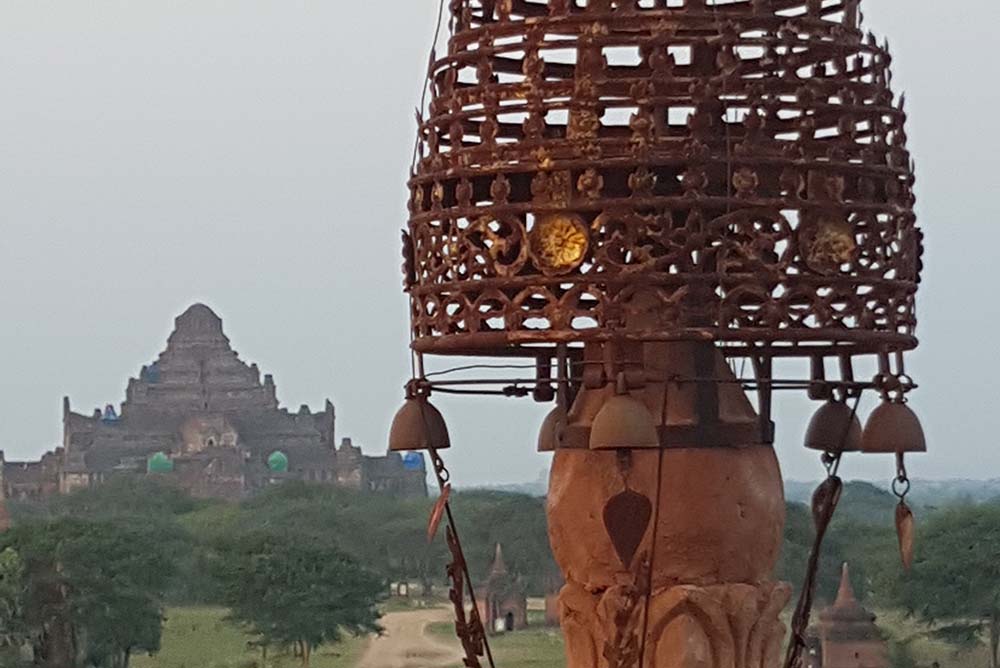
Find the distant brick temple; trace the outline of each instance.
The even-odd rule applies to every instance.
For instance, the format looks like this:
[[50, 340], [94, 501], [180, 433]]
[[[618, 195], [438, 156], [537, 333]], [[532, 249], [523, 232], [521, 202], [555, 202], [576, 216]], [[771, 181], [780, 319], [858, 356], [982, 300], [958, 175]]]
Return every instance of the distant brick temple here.
[[322, 412], [314, 413], [305, 405], [295, 414], [279, 406], [274, 379], [240, 360], [223, 331], [221, 319], [209, 308], [199, 303], [178, 317], [164, 352], [127, 384], [126, 399], [118, 411], [112, 405], [86, 416], [72, 411], [68, 397], [63, 402], [63, 445], [37, 462], [3, 462], [0, 484], [8, 498], [38, 498], [97, 485], [116, 475], [155, 476], [174, 482], [198, 497], [240, 499], [274, 483], [292, 479], [333, 485], [351, 489], [405, 496], [427, 496], [426, 471], [423, 455], [390, 453], [384, 457], [369, 457], [345, 438], [338, 448], [335, 442], [335, 406], [328, 400]]
[[486, 628], [493, 633], [501, 633], [524, 629], [528, 627], [526, 590], [520, 579], [509, 571], [505, 562], [501, 545], [497, 543], [494, 559], [487, 582], [477, 592], [480, 616]]
[[845, 563], [837, 599], [833, 605], [821, 612], [818, 627], [812, 630], [806, 662], [806, 668], [889, 668], [890, 664], [887, 642], [876, 624], [876, 615], [865, 609], [857, 599], [851, 582], [849, 568]]

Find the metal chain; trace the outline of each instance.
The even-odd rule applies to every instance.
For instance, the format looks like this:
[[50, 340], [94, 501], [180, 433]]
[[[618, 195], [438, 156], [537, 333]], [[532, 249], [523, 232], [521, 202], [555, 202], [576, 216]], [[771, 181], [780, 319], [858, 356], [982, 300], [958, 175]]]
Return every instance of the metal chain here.
[[824, 540], [839, 503], [843, 489], [843, 482], [838, 474], [843, 455], [851, 427], [857, 415], [863, 393], [858, 392], [848, 421], [842, 434], [838, 451], [823, 453], [823, 464], [827, 472], [827, 479], [819, 486], [814, 494], [812, 508], [816, 533], [809, 559], [806, 574], [792, 621], [791, 638], [787, 651], [784, 668], [802, 668], [803, 651], [807, 645], [806, 636], [810, 624]]
[[[464, 663], [467, 668], [481, 668], [479, 658], [485, 654], [490, 668], [496, 668], [488, 638], [482, 622], [472, 580], [451, 506], [450, 501], [445, 503], [445, 514], [448, 522], [447, 533], [447, 540], [453, 559], [448, 568], [448, 576], [452, 583], [451, 599], [455, 608], [456, 622], [456, 631], [466, 654]], [[443, 495], [450, 487], [451, 476], [436, 448], [430, 448], [429, 452], [440, 491]], [[471, 603], [471, 608], [467, 617], [464, 603], [466, 590]]]
[[912, 483], [908, 476], [903, 455], [899, 454], [897, 457], [897, 474], [892, 483], [892, 490], [895, 496], [899, 499], [901, 503], [905, 503], [908, 495], [911, 490]]
[[[801, 668], [802, 654], [807, 645], [806, 636], [810, 622], [814, 600], [823, 543], [842, 493], [843, 483], [839, 477], [831, 473], [815, 492], [813, 503], [813, 509], [816, 526], [816, 534], [808, 562], [807, 571], [793, 618], [791, 632], [792, 636], [786, 655], [784, 668]], [[828, 463], [828, 470], [832, 471], [838, 466], [841, 455], [837, 454], [832, 457], [837, 461]]]
[[[480, 658], [485, 653], [490, 668], [496, 667], [479, 611], [471, 576], [450, 502], [446, 500], [444, 506], [448, 525], [446, 539], [453, 558], [447, 569], [452, 585], [450, 597], [455, 608], [456, 631], [466, 655], [463, 663], [468, 668], [481, 668]], [[423, 116], [426, 109], [428, 92], [433, 82], [433, 69], [437, 56], [437, 49], [447, 0], [440, 0], [432, 43], [428, 58], [427, 71], [416, 116], [418, 125], [412, 158], [411, 170], [416, 170], [421, 139]], [[450, 492], [451, 475], [437, 449], [432, 447], [429, 451], [440, 493], [444, 495]], [[422, 383], [427, 383], [421, 359], [419, 366], [415, 354], [411, 352], [411, 367], [414, 384], [419, 371]], [[471, 611], [466, 616], [465, 603], [466, 589], [472, 605]], [[413, 333], [411, 329], [411, 344], [413, 340]]]

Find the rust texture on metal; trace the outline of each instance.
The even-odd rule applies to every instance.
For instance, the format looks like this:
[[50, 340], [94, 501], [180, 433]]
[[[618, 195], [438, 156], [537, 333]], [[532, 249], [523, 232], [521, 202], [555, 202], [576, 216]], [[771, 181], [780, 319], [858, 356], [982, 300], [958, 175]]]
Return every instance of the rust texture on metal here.
[[[453, 605], [455, 614], [455, 630], [465, 654], [463, 665], [467, 668], [483, 668], [481, 659], [485, 657], [489, 668], [495, 668], [495, 663], [482, 621], [471, 576], [450, 504], [451, 485], [450, 474], [437, 450], [430, 447], [429, 452], [441, 495], [432, 512], [428, 534], [429, 539], [435, 534], [442, 517], [447, 520], [446, 541], [452, 558], [447, 567], [447, 575], [450, 583], [449, 598]], [[466, 591], [471, 605], [466, 611]]]
[[909, 572], [912, 568], [915, 555], [915, 542], [916, 520], [913, 512], [905, 501], [901, 500], [896, 509], [895, 518], [902, 564], [905, 571]]
[[[447, 543], [453, 558], [447, 569], [447, 573], [451, 583], [449, 597], [454, 607], [456, 617], [455, 630], [465, 652], [464, 665], [468, 668], [481, 668], [486, 648], [486, 635], [476, 604], [466, 612], [465, 595], [467, 567], [462, 549], [456, 534], [450, 525], [446, 531]], [[489, 665], [493, 665], [491, 659]]]
[[[892, 93], [889, 50], [860, 29], [858, 0], [749, 0], [732, 2], [645, 0], [453, 0], [448, 51], [430, 65], [431, 100], [420, 122], [418, 149], [410, 187], [410, 220], [404, 237], [414, 350], [422, 352], [491, 355], [585, 342], [694, 340], [722, 342], [745, 351], [762, 345], [778, 354], [859, 353], [908, 350], [916, 345], [914, 300], [921, 268], [922, 236], [914, 215], [914, 175], [906, 138], [904, 103]], [[635, 312], [655, 314], [635, 325]]]
[[807, 645], [806, 635], [809, 628], [817, 583], [817, 578], [823, 542], [843, 492], [843, 481], [832, 471], [829, 476], [815, 491], [812, 502], [812, 511], [815, 528], [815, 537], [807, 568], [807, 573], [791, 623], [791, 639], [787, 648], [784, 668], [800, 668], [804, 650]]
[[[907, 148], [905, 101], [892, 92], [889, 49], [861, 28], [860, 0], [448, 0], [450, 34], [446, 51], [431, 56], [409, 187], [409, 222], [403, 234], [405, 287], [409, 297], [414, 373], [407, 399], [442, 393], [532, 397], [557, 404], [544, 423], [538, 449], [555, 452], [548, 502], [550, 539], [567, 583], [559, 597], [569, 660], [577, 668], [659, 665], [657, 656], [704, 656], [710, 646], [719, 665], [778, 665], [783, 629], [778, 617], [791, 592], [768, 581], [777, 558], [785, 509], [774, 442], [773, 391], [800, 390], [822, 405], [810, 425], [806, 446], [822, 452], [828, 475], [814, 497], [815, 539], [784, 665], [799, 665], [811, 613], [822, 543], [841, 497], [840, 460], [846, 451], [897, 454], [898, 529], [903, 563], [912, 561], [914, 521], [905, 500], [909, 485], [903, 456], [927, 450], [923, 429], [907, 401], [916, 384], [907, 373], [903, 355], [917, 346], [915, 299], [922, 269], [923, 237], [914, 213], [914, 166]], [[458, 632], [472, 667], [490, 650], [475, 608], [467, 619], [464, 602], [469, 573], [446, 501]], [[395, 449], [428, 446], [443, 491], [448, 475], [433, 444], [448, 437], [414, 439], [413, 426], [428, 430], [428, 416], [411, 408], [400, 411]], [[425, 356], [438, 355], [531, 359], [529, 364], [474, 364], [425, 373]], [[700, 610], [724, 611], [734, 628], [755, 629], [752, 637], [715, 625], [698, 636]], [[866, 391], [880, 394], [881, 406], [862, 428], [857, 406]], [[808, 371], [777, 377], [774, 359], [808, 359]], [[855, 363], [863, 355], [878, 360], [874, 379], [856, 378]], [[501, 379], [501, 371], [520, 369], [531, 371]], [[756, 409], [745, 391], [758, 392]]]

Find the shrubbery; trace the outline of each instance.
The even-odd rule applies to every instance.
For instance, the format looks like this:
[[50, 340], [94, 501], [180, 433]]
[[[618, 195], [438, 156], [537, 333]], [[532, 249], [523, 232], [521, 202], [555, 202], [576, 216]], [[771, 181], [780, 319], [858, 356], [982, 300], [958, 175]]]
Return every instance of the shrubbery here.
[[[442, 537], [428, 545], [425, 532], [433, 500], [404, 500], [300, 483], [284, 483], [240, 504], [194, 501], [175, 488], [152, 481], [123, 479], [38, 506], [15, 508], [16, 528], [0, 538], [0, 664], [25, 643], [43, 651], [51, 640], [38, 633], [44, 615], [67, 623], [79, 667], [122, 668], [132, 653], [157, 650], [164, 605], [209, 604], [224, 606], [265, 645], [298, 645], [304, 658], [316, 644], [336, 641], [342, 632], [364, 633], [377, 628], [376, 602], [391, 581], [408, 580], [430, 586], [444, 583], [448, 554]], [[870, 485], [850, 483], [828, 536], [819, 581], [819, 599], [829, 601], [836, 595], [841, 563], [850, 561], [858, 594], [878, 606], [901, 609], [934, 624], [956, 642], [1000, 637], [998, 602], [1000, 598], [1000, 504], [936, 510], [917, 509], [921, 527], [915, 571], [908, 578], [900, 567], [893, 528], [894, 497]], [[497, 492], [470, 491], [453, 493], [453, 505], [474, 579], [486, 578], [496, 543], [502, 543], [508, 564], [534, 596], [547, 593], [560, 578], [549, 549], [543, 499]], [[814, 535], [808, 508], [789, 503], [784, 548], [776, 577], [796, 583], [801, 580]], [[273, 608], [255, 603], [276, 590], [288, 591], [290, 598], [275, 597]], [[310, 610], [307, 616], [292, 615], [294, 609]], [[340, 583], [333, 589], [323, 589], [322, 582]], [[295, 591], [294, 583], [303, 584], [305, 593]], [[306, 623], [311, 619], [323, 620], [317, 627]]]

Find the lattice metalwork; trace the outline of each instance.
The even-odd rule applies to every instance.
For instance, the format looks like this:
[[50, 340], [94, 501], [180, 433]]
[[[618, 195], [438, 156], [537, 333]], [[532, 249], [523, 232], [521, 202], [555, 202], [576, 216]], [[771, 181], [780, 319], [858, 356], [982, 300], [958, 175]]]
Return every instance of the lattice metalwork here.
[[586, 342], [690, 340], [725, 342], [729, 351], [753, 348], [787, 356], [907, 351], [916, 345], [914, 299], [920, 274], [921, 236], [914, 217], [913, 173], [902, 101], [893, 97], [888, 49], [861, 30], [857, 0], [453, 0], [448, 53], [431, 64], [431, 101], [420, 128], [405, 241], [414, 347], [419, 352], [491, 355]]
[[[392, 450], [448, 447], [443, 418], [428, 401], [432, 393], [493, 394], [556, 401], [539, 435], [539, 450], [556, 452], [552, 477], [564, 492], [577, 484], [581, 492], [550, 503], [549, 516], [576, 530], [594, 517], [593, 498], [603, 502], [604, 529], [627, 572], [646, 533], [651, 545], [618, 612], [602, 657], [614, 665], [642, 665], [656, 580], [658, 532], [672, 530], [658, 520], [665, 459], [696, 473], [692, 450], [717, 450], [714, 467], [732, 465], [735, 453], [756, 458], [753, 470], [771, 472], [752, 484], [747, 498], [763, 499], [770, 483], [776, 510], [783, 508], [771, 417], [775, 390], [798, 390], [823, 403], [810, 423], [805, 445], [820, 452], [829, 477], [813, 497], [817, 536], [796, 610], [785, 666], [800, 666], [824, 533], [840, 499], [839, 465], [846, 452], [896, 454], [897, 526], [904, 565], [913, 560], [914, 518], [905, 500], [909, 485], [905, 456], [927, 450], [923, 429], [907, 398], [916, 386], [906, 372], [903, 353], [917, 346], [915, 300], [921, 272], [922, 238], [914, 213], [914, 171], [907, 145], [904, 105], [892, 92], [888, 49], [862, 30], [859, 0], [451, 0], [447, 54], [432, 57], [411, 177], [409, 226], [404, 235], [406, 288], [410, 296], [414, 376], [393, 426]], [[535, 357], [531, 364], [473, 364], [427, 373], [427, 354]], [[649, 467], [648, 452], [657, 451], [656, 483], [633, 492], [628, 479], [634, 468]], [[808, 357], [809, 374], [775, 375], [776, 357]], [[863, 395], [873, 390], [882, 400], [863, 428], [857, 412]], [[855, 358], [869, 354], [878, 361], [874, 377], [856, 377]], [[563, 572], [585, 570], [594, 559], [566, 554]], [[479, 642], [468, 633], [469, 665], [479, 665]], [[500, 371], [528, 367], [536, 377], [499, 378]], [[621, 480], [600, 491], [615, 465]], [[723, 562], [734, 546], [706, 556]], [[605, 540], [591, 529], [592, 548]], [[757, 391], [756, 409], [745, 393]]]

